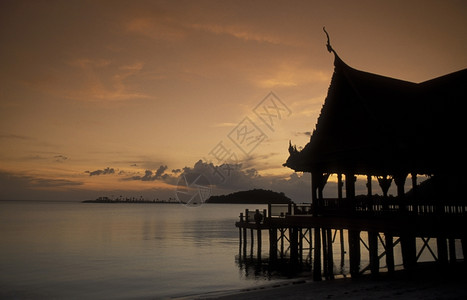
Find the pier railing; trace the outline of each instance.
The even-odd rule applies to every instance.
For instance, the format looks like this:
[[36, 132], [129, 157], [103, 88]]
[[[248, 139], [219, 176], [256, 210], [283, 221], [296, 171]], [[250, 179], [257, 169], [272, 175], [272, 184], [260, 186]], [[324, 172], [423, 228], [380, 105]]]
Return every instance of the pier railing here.
[[353, 200], [333, 198], [327, 198], [319, 200], [318, 205], [289, 203], [289, 204], [268, 204], [267, 215], [265, 212], [263, 217], [276, 218], [298, 215], [309, 215], [314, 214], [326, 216], [346, 216], [350, 215], [365, 216], [375, 216], [401, 214], [422, 216], [441, 215], [467, 216], [467, 201], [453, 200], [443, 203], [423, 202], [418, 200], [390, 198], [389, 199], [379, 198], [374, 199], [370, 198], [360, 197]]
[[435, 216], [456, 217], [467, 216], [467, 203], [464, 201], [450, 201], [447, 203], [433, 203], [416, 201], [409, 199], [400, 200], [396, 198], [385, 199], [381, 198], [373, 199], [362, 197], [353, 200], [332, 198], [327, 198], [319, 200], [319, 205], [313, 205], [309, 203], [295, 204], [296, 203], [274, 204], [268, 204], [268, 208], [263, 210], [250, 210], [246, 209], [245, 212], [240, 214], [240, 222], [263, 224], [267, 218], [284, 218], [288, 216], [313, 215], [334, 217], [335, 216], [378, 217], [417, 216]]

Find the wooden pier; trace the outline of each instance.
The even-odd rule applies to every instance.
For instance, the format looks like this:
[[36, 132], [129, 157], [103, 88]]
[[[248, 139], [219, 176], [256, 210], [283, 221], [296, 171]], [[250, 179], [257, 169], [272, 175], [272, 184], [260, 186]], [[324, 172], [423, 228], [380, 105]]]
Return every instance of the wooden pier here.
[[[263, 232], [268, 235], [269, 261], [272, 265], [279, 260], [287, 259], [290, 269], [302, 265], [305, 261], [312, 270], [313, 280], [333, 279], [336, 272], [345, 276], [349, 275], [353, 277], [369, 272], [377, 277], [380, 271], [395, 272], [395, 248], [400, 249], [403, 269], [408, 271], [415, 270], [422, 254], [427, 253], [440, 268], [463, 261], [467, 254], [467, 205], [454, 204], [436, 208], [426, 204], [408, 204], [409, 210], [402, 214], [394, 210], [383, 210], [383, 207], [399, 208], [399, 204], [395, 202], [383, 204], [373, 202], [369, 210], [368, 200], [361, 202], [355, 206], [356, 210], [352, 212], [337, 209], [340, 199], [327, 199], [327, 203], [332, 203], [332, 214], [315, 215], [311, 204], [269, 204], [267, 210], [246, 211], [240, 214], [240, 220], [235, 224], [239, 229], [240, 252], [245, 257], [249, 247], [251, 259], [255, 253], [257, 262], [262, 260]], [[361, 257], [366, 253], [369, 259], [368, 265], [363, 265]], [[462, 253], [456, 253], [455, 243], [462, 243]], [[334, 257], [333, 247], [340, 249], [338, 257]], [[436, 247], [430, 246], [431, 240], [436, 240]], [[320, 212], [327, 210], [325, 205]]]

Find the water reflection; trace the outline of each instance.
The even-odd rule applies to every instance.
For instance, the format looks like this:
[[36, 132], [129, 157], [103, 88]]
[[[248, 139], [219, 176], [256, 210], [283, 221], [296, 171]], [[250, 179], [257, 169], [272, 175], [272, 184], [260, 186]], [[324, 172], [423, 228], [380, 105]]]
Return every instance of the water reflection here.
[[306, 260], [296, 263], [292, 263], [289, 258], [270, 259], [269, 257], [263, 257], [236, 255], [235, 260], [240, 272], [241, 276], [247, 279], [267, 279], [290, 278], [308, 274], [311, 270], [311, 264]]

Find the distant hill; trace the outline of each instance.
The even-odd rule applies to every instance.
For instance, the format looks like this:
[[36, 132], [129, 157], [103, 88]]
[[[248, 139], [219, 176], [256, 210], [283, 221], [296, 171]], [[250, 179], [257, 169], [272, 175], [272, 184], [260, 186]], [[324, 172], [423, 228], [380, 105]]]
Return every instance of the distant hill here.
[[293, 201], [282, 193], [280, 193], [269, 190], [259, 189], [252, 189], [254, 190], [236, 192], [227, 195], [213, 196], [206, 200], [206, 203], [218, 203], [241, 204], [256, 204], [279, 203], [289, 203]]

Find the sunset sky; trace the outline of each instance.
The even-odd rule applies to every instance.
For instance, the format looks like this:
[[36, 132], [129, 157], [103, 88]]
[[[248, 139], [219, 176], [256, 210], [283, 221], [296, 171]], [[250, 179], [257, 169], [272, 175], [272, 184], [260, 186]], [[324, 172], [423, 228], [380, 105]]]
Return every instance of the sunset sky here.
[[[211, 179], [214, 194], [257, 187], [283, 191], [295, 200], [305, 200], [309, 192], [309, 178], [282, 166], [288, 156], [288, 142], [302, 146], [308, 142], [326, 95], [333, 71], [333, 56], [326, 51], [326, 37], [322, 30], [324, 25], [331, 36], [331, 44], [345, 62], [357, 69], [419, 83], [467, 67], [467, 1], [460, 1], [100, 1], [0, 1], [0, 199], [30, 199], [75, 200], [117, 195], [166, 199], [174, 196], [182, 169], [213, 173], [208, 163], [218, 166], [228, 157], [242, 165], [222, 180]], [[238, 129], [253, 128], [261, 139], [239, 142]], [[260, 112], [267, 103], [279, 104], [281, 115], [269, 118]], [[229, 154], [219, 159], [221, 148]]]

